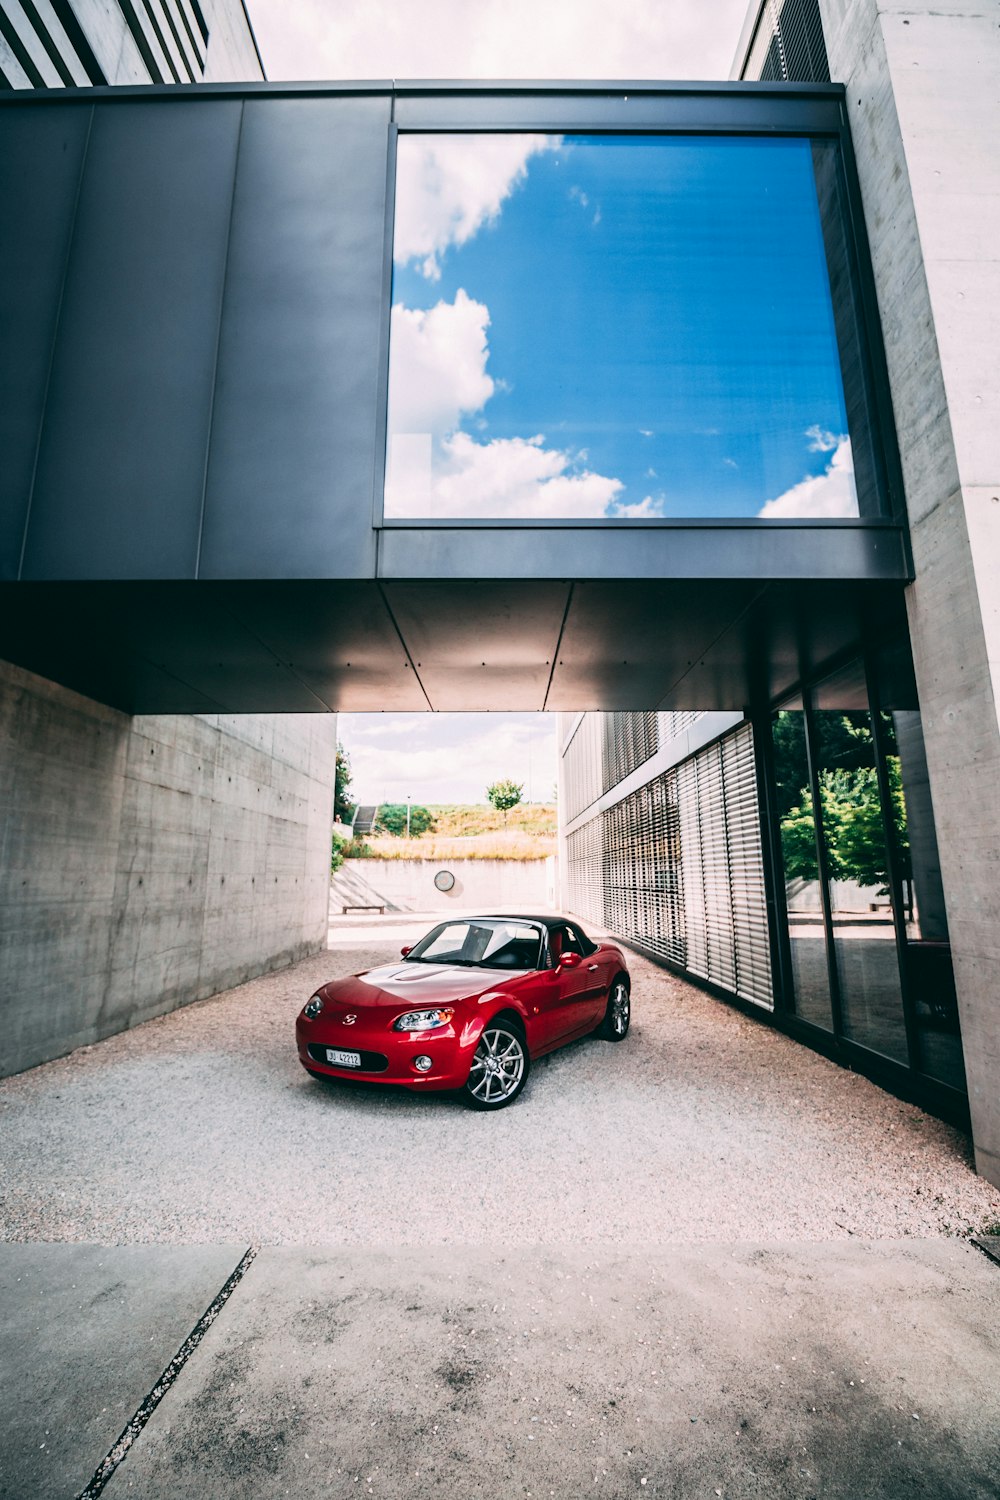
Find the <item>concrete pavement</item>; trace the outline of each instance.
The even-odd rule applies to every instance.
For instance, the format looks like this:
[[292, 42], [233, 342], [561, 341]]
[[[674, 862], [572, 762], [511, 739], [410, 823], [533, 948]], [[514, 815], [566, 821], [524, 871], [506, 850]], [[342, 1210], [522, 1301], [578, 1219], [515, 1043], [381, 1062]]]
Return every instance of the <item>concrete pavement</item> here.
[[[993, 1500], [1000, 1489], [1000, 1269], [967, 1243], [943, 1241], [858, 1244], [487, 1250], [262, 1249], [108, 1481], [104, 1495], [149, 1500], [268, 1500], [285, 1495], [499, 1500], [522, 1496], [569, 1500], [581, 1495], [855, 1500], [859, 1497]], [[67, 1500], [85, 1490], [101, 1448], [190, 1319], [194, 1322], [239, 1260], [240, 1249], [0, 1247], [5, 1292], [18, 1288], [21, 1306], [48, 1309], [39, 1339], [28, 1315], [4, 1342], [5, 1406], [14, 1394], [20, 1421], [4, 1435], [2, 1496]]]

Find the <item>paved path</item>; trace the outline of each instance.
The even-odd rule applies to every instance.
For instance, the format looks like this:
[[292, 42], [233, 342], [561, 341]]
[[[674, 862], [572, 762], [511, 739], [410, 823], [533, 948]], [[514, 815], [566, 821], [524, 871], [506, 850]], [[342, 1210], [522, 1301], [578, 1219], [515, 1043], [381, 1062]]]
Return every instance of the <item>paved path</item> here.
[[149, 1418], [106, 1481], [109, 1500], [276, 1500], [280, 1496], [466, 1500], [583, 1496], [811, 1500], [993, 1500], [1000, 1491], [1000, 1269], [963, 1242], [939, 1240], [765, 1247], [719, 1245], [646, 1250], [578, 1249], [262, 1249], [157, 1406], [143, 1399], [175, 1352], [179, 1332], [238, 1262], [239, 1250], [145, 1247], [82, 1252], [73, 1246], [0, 1246], [0, 1288], [28, 1312], [0, 1331], [0, 1386], [6, 1422], [0, 1457], [0, 1494], [7, 1500], [68, 1500], [82, 1492], [117, 1437], [133, 1401]]
[[[337, 950], [0, 1084], [3, 1192], [0, 1243], [0, 1498], [28, 1500], [79, 1496], [137, 1408], [141, 1429], [102, 1492], [112, 1497], [391, 1496], [396, 1500], [603, 1495], [990, 1498], [1000, 1491], [1000, 1268], [961, 1238], [1000, 1219], [1000, 1196], [972, 1173], [964, 1137], [637, 958], [633, 1034], [624, 1046], [580, 1042], [538, 1067], [520, 1103], [496, 1116], [477, 1116], [451, 1100], [317, 1086], [297, 1065], [290, 1028], [297, 1008], [321, 979], [385, 959], [413, 934], [399, 920], [338, 926]], [[221, 1309], [215, 1299], [253, 1245], [253, 1255]], [[181, 1350], [161, 1401], [159, 1376]]]

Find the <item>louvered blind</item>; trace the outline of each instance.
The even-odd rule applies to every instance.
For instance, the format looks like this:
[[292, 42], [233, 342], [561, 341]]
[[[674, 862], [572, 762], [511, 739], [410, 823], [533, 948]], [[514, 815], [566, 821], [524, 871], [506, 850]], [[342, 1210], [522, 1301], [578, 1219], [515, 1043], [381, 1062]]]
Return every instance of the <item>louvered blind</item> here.
[[638, 947], [769, 1009], [773, 1004], [752, 729], [745, 725], [652, 780], [569, 835], [566, 848], [566, 901], [572, 911], [612, 930]]
[[604, 753], [602, 790], [607, 792], [655, 754], [659, 743], [658, 715], [654, 713], [615, 712], [599, 716], [603, 722]]
[[756, 32], [741, 77], [755, 81], [830, 82], [830, 74], [818, 0], [764, 0]]

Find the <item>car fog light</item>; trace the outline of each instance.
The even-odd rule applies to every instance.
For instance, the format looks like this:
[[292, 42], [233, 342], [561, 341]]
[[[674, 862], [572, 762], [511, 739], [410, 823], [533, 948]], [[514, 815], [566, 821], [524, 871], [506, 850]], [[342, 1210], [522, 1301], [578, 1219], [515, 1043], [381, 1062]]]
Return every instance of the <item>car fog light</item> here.
[[426, 1072], [430, 1070], [432, 1066], [432, 1058], [426, 1055], [419, 1055], [414, 1060], [414, 1065], [419, 1072]]

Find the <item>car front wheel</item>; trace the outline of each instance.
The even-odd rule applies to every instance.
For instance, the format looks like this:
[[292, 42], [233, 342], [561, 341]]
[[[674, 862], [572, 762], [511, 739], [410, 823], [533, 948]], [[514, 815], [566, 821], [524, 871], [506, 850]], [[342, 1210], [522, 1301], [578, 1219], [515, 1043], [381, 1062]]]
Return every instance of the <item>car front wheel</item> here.
[[524, 1037], [507, 1022], [487, 1026], [481, 1036], [473, 1058], [468, 1081], [463, 1092], [465, 1100], [472, 1108], [483, 1111], [500, 1109], [512, 1103], [522, 1091], [527, 1080], [530, 1062]]
[[617, 978], [611, 986], [604, 1019], [598, 1031], [598, 1035], [605, 1039], [617, 1042], [623, 1040], [628, 1033], [630, 1022], [630, 994], [628, 985], [623, 978]]

